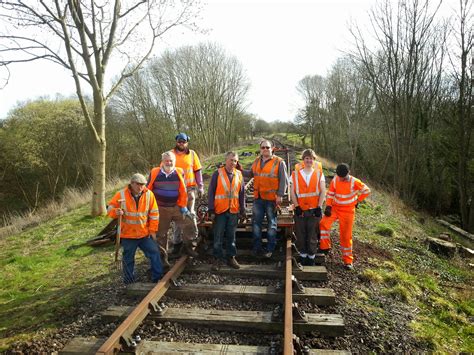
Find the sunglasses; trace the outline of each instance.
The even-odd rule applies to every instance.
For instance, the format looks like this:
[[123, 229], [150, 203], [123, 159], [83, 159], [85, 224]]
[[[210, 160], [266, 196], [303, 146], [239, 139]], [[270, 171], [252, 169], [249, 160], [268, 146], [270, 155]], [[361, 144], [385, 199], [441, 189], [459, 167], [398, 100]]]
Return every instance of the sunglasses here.
[[183, 140], [178, 140], [177, 143], [187, 143], [187, 141]]
[[261, 146], [260, 149], [271, 149], [271, 147], [267, 146]]

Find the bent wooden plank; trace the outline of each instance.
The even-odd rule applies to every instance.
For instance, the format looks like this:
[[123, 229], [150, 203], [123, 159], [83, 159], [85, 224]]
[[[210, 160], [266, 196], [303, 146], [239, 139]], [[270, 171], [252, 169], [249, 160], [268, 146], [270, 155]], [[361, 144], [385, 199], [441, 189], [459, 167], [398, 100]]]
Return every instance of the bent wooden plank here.
[[235, 345], [225, 344], [194, 344], [179, 342], [169, 342], [147, 341], [140, 348], [140, 353], [158, 355], [170, 355], [178, 353], [183, 353], [197, 355], [203, 354], [218, 355], [224, 354], [241, 355], [268, 354], [270, 353], [270, 347], [264, 346]]
[[[277, 290], [274, 286], [225, 285], [194, 284], [190, 284], [180, 287], [171, 287], [165, 295], [178, 298], [212, 297], [221, 297], [244, 300], [255, 299], [271, 303], [279, 302], [283, 301], [284, 293]], [[335, 294], [332, 289], [324, 288], [305, 288], [303, 293], [293, 293], [293, 300], [298, 301], [303, 300], [307, 300], [317, 305], [335, 305]], [[144, 296], [156, 285], [152, 283], [135, 283], [127, 286], [127, 294], [134, 296]]]
[[[197, 273], [210, 272], [222, 275], [231, 275], [237, 277], [252, 277], [275, 278], [283, 278], [285, 270], [281, 268], [277, 268], [276, 265], [241, 265], [241, 269], [233, 269], [227, 266], [220, 267], [220, 270], [216, 271], [211, 270], [211, 265], [205, 264], [200, 264], [202, 265], [188, 266], [184, 272], [192, 272]], [[327, 280], [327, 270], [325, 266], [305, 266], [303, 270], [294, 270], [295, 277], [300, 281], [306, 280], [307, 281], [323, 281]]]
[[[272, 321], [272, 312], [248, 311], [235, 311], [192, 309], [172, 308], [168, 308], [161, 317], [153, 313], [149, 315], [149, 319], [154, 319], [161, 322], [176, 322], [194, 326], [200, 325], [214, 328], [220, 330], [236, 331], [241, 330], [246, 332], [250, 329], [253, 329], [264, 332], [279, 332], [283, 330], [283, 323], [280, 321]], [[322, 314], [306, 313], [308, 322], [304, 323], [295, 322], [293, 325], [294, 333], [299, 334], [316, 331], [325, 336], [341, 336], [344, 332], [344, 324], [342, 316], [338, 314]], [[107, 319], [125, 318], [133, 309], [133, 307], [121, 306], [111, 306], [106, 311], [102, 312], [102, 316]]]
[[[182, 353], [221, 355], [220, 354], [244, 355], [270, 354], [270, 346], [233, 345], [225, 344], [196, 344], [177, 342], [141, 341], [136, 349], [136, 353], [147, 354], [158, 354], [162, 355]], [[78, 337], [70, 340], [59, 354], [64, 355], [95, 354], [101, 344], [105, 342], [106, 338], [86, 338]]]

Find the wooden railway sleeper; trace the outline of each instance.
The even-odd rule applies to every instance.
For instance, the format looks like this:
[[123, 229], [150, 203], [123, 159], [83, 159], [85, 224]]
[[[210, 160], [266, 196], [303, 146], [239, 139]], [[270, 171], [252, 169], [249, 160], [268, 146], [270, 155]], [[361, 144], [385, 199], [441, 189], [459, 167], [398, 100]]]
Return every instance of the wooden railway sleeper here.
[[150, 309], [155, 315], [159, 316], [163, 316], [168, 308], [168, 306], [167, 305], [163, 303], [159, 303], [158, 301], [152, 300], [149, 304]]
[[170, 284], [170, 289], [175, 289], [182, 288], [182, 284], [178, 279], [178, 278], [173, 277], [172, 279], [171, 277]]
[[[296, 257], [292, 256], [292, 270], [295, 271], [295, 270], [302, 271], [304, 270], [304, 267], [297, 261]], [[278, 269], [282, 269], [286, 267], [284, 262], [282, 261], [278, 261], [276, 265], [277, 270]]]
[[299, 355], [305, 355], [310, 354], [310, 349], [308, 346], [304, 345], [304, 343], [299, 337], [294, 334], [293, 335], [293, 344], [294, 354]]
[[[292, 286], [292, 292], [298, 294], [303, 294], [305, 293], [305, 289], [303, 285], [297, 279], [294, 275], [291, 276]], [[280, 280], [277, 284], [275, 288], [277, 292], [284, 292], [285, 290], [285, 282], [283, 279], [282, 283]]]
[[[308, 323], [308, 318], [304, 310], [301, 310], [296, 302], [292, 302], [292, 310], [293, 322], [296, 323]], [[283, 321], [284, 317], [284, 307], [281, 305], [277, 305], [272, 312], [272, 316], [271, 319], [276, 322], [279, 321]]]
[[132, 352], [136, 351], [138, 346], [142, 339], [141, 339], [140, 335], [127, 334], [125, 333], [121, 336], [122, 350], [122, 351], [126, 351], [128, 350]]

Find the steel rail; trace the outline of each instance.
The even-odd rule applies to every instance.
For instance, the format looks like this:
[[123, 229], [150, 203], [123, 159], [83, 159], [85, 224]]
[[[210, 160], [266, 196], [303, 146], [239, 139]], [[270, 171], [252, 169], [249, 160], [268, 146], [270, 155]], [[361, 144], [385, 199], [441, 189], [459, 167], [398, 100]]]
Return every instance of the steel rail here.
[[293, 303], [292, 298], [292, 241], [290, 236], [286, 241], [285, 277], [285, 290], [284, 313], [284, 348], [283, 355], [293, 355], [293, 324], [292, 307]]
[[170, 270], [157, 284], [137, 306], [123, 322], [119, 326], [113, 333], [102, 345], [99, 349], [96, 354], [113, 354], [117, 351], [122, 350], [122, 342], [126, 337], [131, 338], [134, 332], [146, 316], [151, 312], [152, 304], [155, 303], [165, 294], [169, 287], [172, 279], [180, 275], [185, 268], [188, 256], [183, 256], [178, 260]]

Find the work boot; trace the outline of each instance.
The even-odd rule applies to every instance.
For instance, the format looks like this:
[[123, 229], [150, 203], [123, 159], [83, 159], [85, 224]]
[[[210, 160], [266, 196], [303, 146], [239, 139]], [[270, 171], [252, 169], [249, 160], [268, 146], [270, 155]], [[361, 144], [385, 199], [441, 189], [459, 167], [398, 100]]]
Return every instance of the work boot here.
[[344, 267], [345, 269], [350, 271], [354, 270], [353, 264], [345, 264]]
[[270, 259], [272, 256], [272, 252], [270, 251], [266, 252], [265, 252], [263, 256], [268, 259]]
[[230, 257], [227, 262], [227, 265], [234, 269], [240, 269], [240, 265], [237, 261], [235, 257], [233, 256], [234, 257]]
[[301, 257], [299, 258], [299, 262], [302, 266], [306, 266], [308, 265], [307, 263], [308, 261], [308, 257], [307, 256], [305, 257]]
[[324, 255], [328, 255], [330, 250], [331, 249], [320, 249], [319, 252], [320, 253]]
[[193, 245], [191, 241], [187, 242], [183, 245], [184, 253], [194, 258], [196, 258], [200, 255], [193, 249]]
[[313, 258], [310, 258], [309, 255], [306, 259], [306, 266], [314, 266], [315, 264], [315, 260], [314, 256]]

